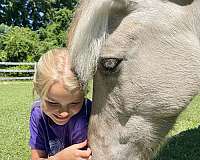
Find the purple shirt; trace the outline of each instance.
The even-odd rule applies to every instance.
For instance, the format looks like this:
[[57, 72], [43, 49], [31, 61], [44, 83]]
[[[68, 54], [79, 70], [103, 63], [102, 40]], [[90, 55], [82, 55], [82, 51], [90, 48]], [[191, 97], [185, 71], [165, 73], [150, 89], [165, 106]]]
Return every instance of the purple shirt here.
[[91, 101], [87, 99], [83, 104], [82, 108], [79, 113], [78, 113], [71, 118], [66, 124], [62, 125], [58, 125], [53, 122], [47, 115], [43, 113], [40, 107], [41, 105], [41, 101], [39, 100], [34, 102], [32, 109], [30, 117], [30, 142], [29, 142], [31, 149], [36, 149], [45, 151], [50, 157], [65, 148], [74, 144], [76, 144], [82, 142], [87, 139], [87, 130], [90, 112], [91, 112]]

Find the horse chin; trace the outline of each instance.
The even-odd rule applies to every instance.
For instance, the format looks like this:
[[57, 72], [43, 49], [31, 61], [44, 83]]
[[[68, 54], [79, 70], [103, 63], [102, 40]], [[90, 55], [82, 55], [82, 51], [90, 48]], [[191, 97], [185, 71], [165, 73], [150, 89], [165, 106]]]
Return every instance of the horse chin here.
[[[140, 139], [136, 139], [133, 134], [127, 130], [130, 129], [129, 125], [126, 129], [126, 127], [121, 125], [116, 119], [111, 120], [110, 122], [106, 122], [106, 119], [110, 119], [111, 118], [102, 119], [97, 115], [93, 114], [90, 118], [89, 131], [88, 130], [89, 147], [91, 148], [92, 152], [92, 160], [103, 160], [101, 159], [108, 160], [148, 160], [150, 156], [152, 158], [152, 154], [142, 142]], [[140, 132], [135, 129], [136, 135]], [[130, 120], [132, 119], [131, 117]]]
[[103, 160], [101, 159], [108, 160], [149, 160], [148, 157], [150, 156], [146, 157], [145, 154], [143, 154], [141, 155], [142, 152], [137, 149], [139, 148], [133, 148], [135, 147], [131, 144], [127, 144], [123, 145], [121, 144], [112, 146], [112, 149], [111, 146], [107, 146], [101, 147], [97, 146], [100, 148], [95, 147], [91, 142], [92, 158], [92, 160]]

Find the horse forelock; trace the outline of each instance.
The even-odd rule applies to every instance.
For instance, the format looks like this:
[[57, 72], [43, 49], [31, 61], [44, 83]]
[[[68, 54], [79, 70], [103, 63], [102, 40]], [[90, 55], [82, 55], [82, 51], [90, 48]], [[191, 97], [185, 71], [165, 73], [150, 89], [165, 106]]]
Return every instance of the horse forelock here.
[[105, 0], [101, 1], [88, 1], [80, 5], [81, 9], [81, 14], [80, 14], [73, 20], [77, 22], [74, 30], [73, 31], [73, 36], [71, 41], [70, 48], [69, 48], [71, 56], [73, 67], [80, 80], [84, 83], [91, 78], [92, 78], [94, 71], [95, 73], [97, 61], [100, 53], [100, 49], [103, 43], [106, 36], [107, 31], [108, 15], [109, 9], [111, 5], [111, 0]]
[[107, 34], [108, 20], [110, 9], [114, 7], [118, 8], [122, 8], [127, 5], [129, 0], [103, 0], [99, 1], [89, 0], [82, 0], [78, 10], [77, 16], [73, 19], [74, 25], [72, 28], [72, 32], [70, 35], [70, 41], [69, 49], [71, 56], [73, 67], [80, 80], [84, 83], [91, 78], [92, 78], [96, 69], [98, 58], [100, 54], [100, 50], [103, 43]]

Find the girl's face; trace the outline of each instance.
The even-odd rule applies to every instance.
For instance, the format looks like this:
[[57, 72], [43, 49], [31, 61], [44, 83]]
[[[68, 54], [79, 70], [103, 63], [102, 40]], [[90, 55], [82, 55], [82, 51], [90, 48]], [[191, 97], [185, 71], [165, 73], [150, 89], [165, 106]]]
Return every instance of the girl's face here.
[[73, 95], [68, 91], [64, 88], [63, 83], [59, 82], [55, 82], [50, 88], [48, 92], [47, 98], [43, 100], [44, 102], [44, 104], [42, 108], [44, 113], [50, 117], [55, 123], [59, 125], [63, 125], [69, 121], [72, 116], [78, 113], [81, 109], [83, 102], [84, 99], [83, 96], [80, 91], [76, 91]]

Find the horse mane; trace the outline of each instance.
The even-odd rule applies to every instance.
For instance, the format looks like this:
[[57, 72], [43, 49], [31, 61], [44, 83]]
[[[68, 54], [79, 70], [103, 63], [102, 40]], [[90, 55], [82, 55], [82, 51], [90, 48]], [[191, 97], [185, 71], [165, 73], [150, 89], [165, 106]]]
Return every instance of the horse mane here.
[[68, 39], [68, 47], [71, 57], [74, 71], [82, 82], [85, 83], [92, 78], [95, 71], [98, 58], [100, 53], [100, 49], [105, 39], [107, 34], [108, 22], [109, 13], [112, 8], [120, 8], [124, 7], [128, 4], [128, 0], [103, 0], [99, 1], [89, 0], [81, 0], [80, 4], [77, 10], [68, 34], [69, 38]]

